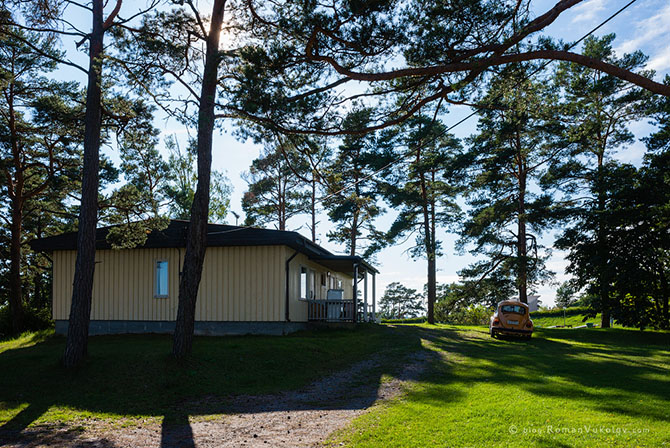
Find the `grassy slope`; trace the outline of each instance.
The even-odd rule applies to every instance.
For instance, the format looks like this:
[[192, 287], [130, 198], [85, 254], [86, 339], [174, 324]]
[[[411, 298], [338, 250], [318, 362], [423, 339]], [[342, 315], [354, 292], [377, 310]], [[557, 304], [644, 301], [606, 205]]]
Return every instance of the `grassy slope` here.
[[356, 331], [338, 330], [325, 330], [317, 332], [304, 332], [284, 337], [269, 337], [255, 336], [218, 338], [210, 337], [195, 338], [193, 359], [186, 365], [178, 365], [170, 358], [171, 340], [169, 336], [136, 335], [90, 337], [88, 363], [74, 373], [60, 367], [59, 360], [64, 348], [64, 338], [45, 335], [24, 335], [18, 339], [0, 343], [0, 428], [20, 429], [31, 423], [53, 423], [91, 417], [115, 420], [119, 417], [146, 418], [165, 416], [169, 419], [178, 418], [185, 412], [192, 414], [215, 413], [220, 410], [207, 408], [207, 404], [191, 404], [207, 397], [219, 397], [234, 394], [258, 394], [298, 388], [329, 372], [340, 369], [380, 351], [388, 353], [388, 360], [398, 359], [404, 353], [419, 349], [420, 342], [415, 335], [407, 335], [405, 331], [386, 328], [359, 327]]
[[[564, 326], [564, 319], [562, 315], [558, 316], [553, 313], [534, 312], [536, 313], [531, 313], [531, 317], [536, 327], [541, 327], [546, 328], [552, 326]], [[600, 325], [600, 313], [595, 317], [589, 317], [585, 319], [586, 315], [580, 314], [576, 315], [566, 315], [565, 320], [565, 325], [575, 327], [583, 325], [587, 323], [592, 323]]]
[[20, 429], [31, 423], [75, 422], [81, 418], [105, 418], [124, 424], [124, 418], [182, 418], [184, 414], [195, 415], [222, 412], [197, 401], [208, 397], [240, 393], [265, 393], [301, 387], [313, 379], [382, 350], [390, 370], [407, 352], [419, 349], [422, 338], [429, 349], [439, 351], [444, 356], [406, 396], [373, 409], [332, 440], [358, 446], [535, 446], [546, 447], [599, 446], [670, 446], [670, 334], [617, 329], [609, 330], [583, 330], [539, 329], [531, 342], [489, 339], [485, 328], [413, 325], [404, 325], [393, 328], [361, 328], [355, 331], [327, 331], [280, 337], [197, 338], [194, 359], [187, 365], [177, 365], [169, 359], [170, 337], [156, 336], [91, 337], [89, 363], [76, 372], [65, 371], [57, 364], [65, 341], [42, 333], [0, 343], [0, 428]]
[[468, 446], [606, 447], [615, 446], [670, 446], [670, 334], [616, 329], [603, 331], [591, 329], [575, 330], [550, 329], [538, 330], [532, 341], [492, 340], [484, 328], [441, 327], [433, 330], [423, 326], [415, 330], [431, 343], [432, 349], [443, 351], [445, 358], [436, 364], [432, 372], [405, 397], [378, 408], [356, 420], [352, 426], [335, 437], [333, 443], [365, 447]]

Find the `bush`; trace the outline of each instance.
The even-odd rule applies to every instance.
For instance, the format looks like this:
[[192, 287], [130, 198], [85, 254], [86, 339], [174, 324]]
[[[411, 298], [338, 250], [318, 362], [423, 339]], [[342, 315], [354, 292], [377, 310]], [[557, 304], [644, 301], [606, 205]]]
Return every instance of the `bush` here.
[[409, 324], [410, 323], [422, 323], [426, 322], [426, 318], [424, 317], [416, 317], [418, 318], [397, 319], [382, 319], [382, 323], [398, 323], [400, 324], [405, 323]]
[[[48, 329], [53, 327], [53, 321], [51, 317], [51, 310], [48, 308], [35, 308], [27, 306], [24, 309], [23, 331], [36, 331]], [[11, 317], [9, 306], [5, 305], [0, 307], [0, 339], [13, 333]]]
[[482, 305], [471, 305], [471, 306], [457, 310], [451, 313], [449, 317], [448, 323], [462, 325], [488, 325], [492, 314], [492, 310]]

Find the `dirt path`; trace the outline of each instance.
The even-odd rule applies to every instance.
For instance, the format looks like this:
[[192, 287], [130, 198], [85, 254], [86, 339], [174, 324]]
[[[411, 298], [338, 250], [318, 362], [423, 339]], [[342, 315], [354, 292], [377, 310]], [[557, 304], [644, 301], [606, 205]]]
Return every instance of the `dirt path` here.
[[137, 427], [116, 429], [103, 422], [85, 422], [76, 432], [69, 428], [31, 428], [23, 431], [9, 446], [17, 447], [67, 446], [111, 448], [118, 447], [305, 447], [318, 446], [333, 432], [346, 426], [352, 419], [365, 412], [375, 403], [393, 398], [403, 391], [407, 383], [417, 380], [431, 359], [433, 352], [424, 350], [414, 353], [402, 367], [390, 377], [382, 377], [384, 361], [381, 355], [358, 363], [345, 370], [326, 377], [299, 391], [263, 396], [240, 396], [223, 401], [212, 398], [185, 407], [219, 408], [222, 412], [214, 416], [184, 418], [183, 423], [170, 426], [151, 423]]

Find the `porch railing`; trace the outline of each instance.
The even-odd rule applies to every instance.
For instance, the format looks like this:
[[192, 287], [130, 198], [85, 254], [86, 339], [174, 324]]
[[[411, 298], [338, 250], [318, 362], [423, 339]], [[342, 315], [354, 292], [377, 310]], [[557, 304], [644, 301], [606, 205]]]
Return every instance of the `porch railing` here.
[[354, 322], [354, 305], [353, 300], [307, 300], [308, 308], [308, 320], [311, 321], [338, 322]]

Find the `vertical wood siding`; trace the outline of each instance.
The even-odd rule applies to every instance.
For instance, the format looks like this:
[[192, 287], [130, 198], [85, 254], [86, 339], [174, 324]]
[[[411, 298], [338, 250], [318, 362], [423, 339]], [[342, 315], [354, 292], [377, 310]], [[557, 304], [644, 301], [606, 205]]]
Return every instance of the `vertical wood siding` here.
[[[326, 299], [328, 285], [324, 288], [321, 287], [320, 278], [322, 274], [326, 275], [330, 272], [330, 275], [338, 280], [342, 281], [342, 287], [344, 290], [344, 299], [352, 299], [353, 295], [353, 277], [340, 273], [330, 271], [325, 267], [308, 259], [304, 254], [299, 254], [290, 262], [290, 283], [289, 281], [290, 293], [289, 308], [291, 321], [298, 322], [302, 322], [307, 321], [307, 317], [308, 310], [305, 302], [300, 300], [300, 278], [301, 266], [316, 272], [316, 299]], [[286, 259], [295, 252], [291, 249], [286, 247]]]
[[[212, 247], [207, 249], [196, 308], [196, 321], [285, 321], [285, 262], [295, 251], [285, 246], [248, 246], [244, 247]], [[91, 320], [128, 320], [171, 321], [177, 318], [179, 271], [185, 249], [163, 249], [100, 250], [96, 252], [96, 261]], [[65, 320], [69, 317], [76, 251], [55, 251], [53, 255], [53, 317], [57, 320]], [[321, 288], [321, 274], [328, 275], [328, 269], [311, 261], [304, 254], [299, 254], [291, 261], [289, 280], [290, 293], [289, 308], [291, 322], [303, 322], [307, 320], [307, 304], [299, 300], [300, 290], [300, 269], [302, 265], [316, 272], [316, 297], [325, 300], [327, 287]], [[155, 264], [158, 260], [168, 260], [169, 281], [167, 298], [154, 298]], [[330, 272], [330, 275], [342, 281], [345, 298], [352, 299], [352, 278], [344, 274]]]

